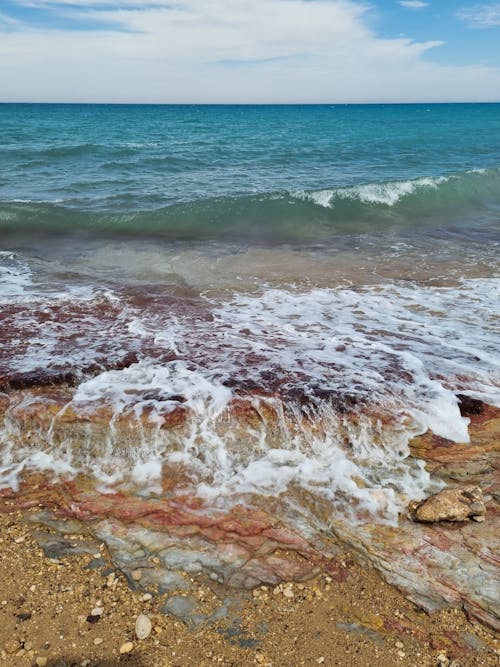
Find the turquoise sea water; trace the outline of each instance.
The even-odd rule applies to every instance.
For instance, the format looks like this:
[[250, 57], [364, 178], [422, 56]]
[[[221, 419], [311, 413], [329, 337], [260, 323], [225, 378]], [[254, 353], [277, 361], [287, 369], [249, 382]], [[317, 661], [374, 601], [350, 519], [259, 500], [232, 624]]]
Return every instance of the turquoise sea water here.
[[232, 237], [260, 240], [327, 239], [332, 233], [454, 224], [488, 229], [497, 223], [500, 197], [500, 104], [313, 106], [187, 106], [13, 105], [0, 105], [0, 225], [4, 234], [18, 229], [70, 231], [88, 230], [137, 235], [152, 233], [173, 238]]
[[[430, 428], [438, 435], [462, 442], [469, 438], [457, 395], [464, 394], [500, 406], [500, 362], [498, 357], [500, 224], [500, 104], [449, 105], [283, 106], [168, 106], [0, 105], [0, 389], [71, 382], [75, 412], [108, 405], [115, 415], [144, 415], [158, 426], [168, 411], [181, 407], [191, 415], [189, 438], [163, 432], [139, 439], [129, 451], [114, 445], [112, 424], [105, 451], [95, 460], [95, 448], [59, 448], [50, 437], [12, 449], [12, 420], [0, 428], [0, 484], [14, 484], [25, 468], [40, 467], [75, 475], [82, 468], [107, 484], [131, 476], [152, 488], [164, 463], [183, 464], [192, 474], [193, 488], [206, 498], [234, 499], [250, 493], [273, 495], [295, 485], [323, 496], [349, 513], [354, 506], [393, 522], [409, 498], [418, 498], [434, 487], [426, 470], [409, 457], [409, 438]], [[254, 406], [268, 399], [283, 419], [237, 437], [226, 421], [228, 405], [247, 396]], [[309, 434], [302, 430], [304, 413], [323, 427]], [[357, 431], [342, 415], [355, 412]]]

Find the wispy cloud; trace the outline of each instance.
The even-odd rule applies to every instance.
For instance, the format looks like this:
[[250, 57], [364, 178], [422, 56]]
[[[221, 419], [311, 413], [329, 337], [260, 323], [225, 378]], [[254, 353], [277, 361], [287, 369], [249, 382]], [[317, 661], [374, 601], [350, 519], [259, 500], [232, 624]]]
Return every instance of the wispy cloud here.
[[0, 27], [3, 23], [4, 26], [14, 26], [20, 24], [17, 20], [3, 12], [0, 12]]
[[500, 89], [500, 70], [478, 66], [447, 67], [430, 62], [426, 54], [443, 43], [439, 41], [416, 41], [406, 37], [382, 38], [374, 32], [370, 5], [356, 0], [108, 0], [17, 0], [17, 7], [36, 6], [38, 13], [45, 8], [51, 15], [71, 19], [69, 23], [30, 23], [27, 8], [22, 12], [24, 24], [2, 33], [0, 41], [0, 100], [156, 102], [306, 102], [425, 101], [491, 99]]
[[490, 28], [500, 26], [500, 3], [489, 3], [485, 4], [478, 4], [463, 8], [458, 10], [455, 15], [460, 19], [473, 28]]
[[419, 9], [424, 8], [429, 6], [429, 3], [421, 0], [399, 0], [399, 4], [404, 7], [406, 8], [413, 9]]

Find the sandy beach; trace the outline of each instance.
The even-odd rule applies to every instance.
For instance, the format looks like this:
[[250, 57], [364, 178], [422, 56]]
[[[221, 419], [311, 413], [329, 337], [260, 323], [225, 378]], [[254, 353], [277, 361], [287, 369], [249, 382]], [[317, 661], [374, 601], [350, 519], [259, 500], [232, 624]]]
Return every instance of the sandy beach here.
[[[0, 516], [0, 582], [1, 598], [0, 655], [2, 664], [15, 666], [112, 665], [163, 666], [218, 665], [233, 666], [268, 665], [279, 666], [304, 665], [371, 666], [414, 665], [492, 666], [498, 664], [499, 640], [479, 625], [470, 624], [460, 610], [452, 609], [428, 615], [414, 607], [403, 595], [381, 580], [376, 571], [361, 568], [347, 551], [342, 558], [345, 575], [343, 582], [324, 575], [302, 584], [281, 584], [276, 587], [261, 587], [240, 596], [239, 609], [231, 624], [215, 623], [192, 629], [162, 610], [168, 596], [132, 589], [110, 559], [106, 547], [84, 534], [67, 536], [77, 552], [82, 545], [89, 553], [56, 558], [46, 556], [34, 537], [42, 530], [49, 537], [51, 530], [29, 523], [30, 511], [23, 515], [4, 500]], [[142, 613], [150, 619], [152, 628], [148, 638], [139, 641], [135, 633], [136, 618]], [[200, 586], [195, 596], [208, 610], [218, 602], [209, 586]]]

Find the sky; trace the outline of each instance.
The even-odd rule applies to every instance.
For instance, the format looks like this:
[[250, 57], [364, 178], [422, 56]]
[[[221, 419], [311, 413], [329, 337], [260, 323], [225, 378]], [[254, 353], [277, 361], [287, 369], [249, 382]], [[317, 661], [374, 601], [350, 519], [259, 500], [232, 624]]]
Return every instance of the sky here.
[[0, 102], [228, 103], [324, 103], [500, 101], [500, 3], [459, 0], [144, 0], [0, 0]]

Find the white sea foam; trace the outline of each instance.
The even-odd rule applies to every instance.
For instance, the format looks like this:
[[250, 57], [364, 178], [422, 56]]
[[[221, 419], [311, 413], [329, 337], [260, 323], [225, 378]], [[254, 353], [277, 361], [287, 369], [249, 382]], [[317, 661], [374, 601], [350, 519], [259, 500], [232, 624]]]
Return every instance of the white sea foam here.
[[[234, 294], [230, 300], [207, 299], [205, 305], [211, 317], [203, 318], [186, 310], [176, 314], [154, 307], [138, 311], [124, 307], [116, 342], [125, 349], [153, 346], [155, 354], [148, 353], [127, 369], [103, 372], [79, 385], [70, 406], [77, 412], [108, 406], [113, 414], [108, 439], [95, 458], [95, 443], [73, 450], [70, 443], [52, 443], [48, 433], [44, 457], [36, 457], [28, 444], [16, 452], [9, 450], [4, 432], [5, 474], [11, 481], [25, 464], [71, 471], [79, 469], [90, 471], [106, 486], [128, 478], [157, 491], [163, 464], [181, 464], [191, 475], [191, 490], [215, 503], [233, 503], [255, 493], [275, 495], [295, 486], [327, 499], [353, 521], [364, 511], [392, 523], [409, 498], [419, 498], [435, 488], [423, 466], [409, 457], [409, 439], [430, 429], [438, 435], [460, 442], [468, 442], [467, 419], [461, 418], [455, 393], [461, 392], [500, 406], [500, 363], [497, 353], [499, 283], [492, 279], [464, 280], [458, 287], [419, 287], [415, 285], [384, 285], [353, 289], [268, 289], [251, 294]], [[262, 388], [246, 398], [262, 417], [257, 425], [242, 427], [228, 422], [230, 404], [236, 396], [231, 380]], [[134, 443], [124, 444], [116, 422], [123, 413], [138, 419]], [[178, 407], [187, 408], [188, 420], [181, 428], [162, 429], [167, 414]], [[361, 408], [357, 418], [346, 417], [335, 405], [350, 396]], [[178, 359], [160, 362], [161, 352], [175, 352]], [[317, 421], [317, 429], [303, 428], [304, 416]], [[278, 416], [269, 423], [265, 406]], [[305, 405], [294, 401], [297, 393], [306, 397]], [[150, 430], [139, 427], [145, 418], [151, 422]]]
[[[14, 253], [0, 252], [0, 306], [2, 310], [2, 329], [11, 333], [10, 338], [3, 341], [0, 361], [8, 365], [9, 371], [18, 373], [42, 371], [58, 368], [77, 369], [94, 364], [102, 355], [107, 342], [108, 351], [111, 355], [106, 361], [125, 355], [128, 349], [120, 349], [119, 343], [127, 333], [127, 343], [129, 338], [126, 328], [130, 317], [112, 290], [93, 285], [77, 284], [62, 284], [38, 279], [26, 261]], [[105, 311], [113, 311], [113, 319], [104, 322], [97, 309], [101, 303]], [[76, 306], [78, 310], [77, 317], [65, 317], [65, 313]], [[109, 351], [110, 338], [114, 334], [113, 350]]]
[[332, 208], [340, 200], [355, 200], [365, 203], [393, 206], [403, 198], [422, 189], [436, 189], [441, 184], [448, 181], [448, 177], [428, 177], [413, 180], [373, 183], [363, 184], [346, 188], [339, 188], [309, 192], [302, 192], [294, 193], [294, 196], [326, 208]]
[[0, 304], [4, 302], [9, 302], [15, 297], [19, 297], [24, 294], [33, 284], [31, 271], [27, 264], [18, 258], [15, 253], [4, 251], [0, 251]]

